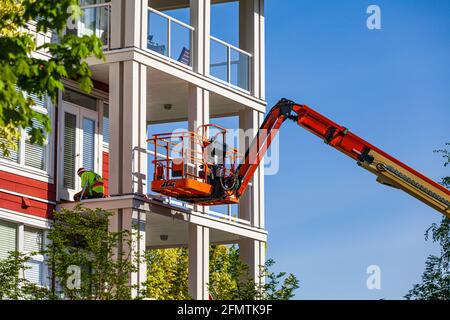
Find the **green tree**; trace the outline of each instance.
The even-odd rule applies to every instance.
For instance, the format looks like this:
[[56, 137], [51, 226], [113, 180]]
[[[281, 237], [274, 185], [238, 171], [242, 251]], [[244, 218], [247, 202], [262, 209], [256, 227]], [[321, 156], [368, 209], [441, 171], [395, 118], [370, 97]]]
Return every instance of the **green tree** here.
[[261, 299], [268, 300], [290, 300], [295, 296], [294, 292], [299, 288], [299, 282], [297, 278], [292, 274], [288, 274], [288, 276], [285, 272], [275, 273], [270, 271], [270, 268], [275, 264], [275, 260], [269, 259], [266, 263], [262, 270], [262, 276], [266, 278], [266, 283], [260, 286], [260, 287], [256, 295], [260, 295]]
[[[210, 246], [210, 277], [208, 286], [211, 296], [217, 300], [251, 300], [255, 299], [284, 300], [291, 299], [294, 295], [294, 291], [299, 287], [297, 278], [293, 274], [287, 275], [283, 272], [277, 274], [269, 270], [274, 264], [274, 260], [268, 260], [265, 266], [261, 266], [261, 279], [265, 277], [265, 283], [259, 285], [248, 277], [248, 268], [239, 258], [239, 249], [235, 246], [220, 246]], [[147, 293], [149, 298], [168, 300], [174, 300], [188, 299], [188, 254], [187, 249], [165, 249], [163, 250], [150, 250], [146, 256], [148, 264]]]
[[[137, 263], [144, 259], [131, 252], [133, 234], [128, 231], [112, 232], [108, 231], [110, 213], [101, 209], [92, 210], [78, 205], [72, 210], [64, 209], [60, 212], [54, 212], [54, 218], [48, 236], [50, 242], [46, 251], [51, 272], [59, 284], [59, 292], [52, 290], [52, 300], [62, 296], [67, 299], [80, 300], [123, 300], [132, 298], [131, 291], [139, 289], [134, 285], [129, 284], [129, 274], [138, 271]], [[71, 266], [77, 266], [81, 268], [81, 279], [79, 288], [73, 285], [66, 285], [73, 282], [73, 273], [69, 272]], [[142, 297], [142, 291], [138, 297]]]
[[184, 300], [189, 299], [188, 290], [188, 257], [186, 249], [165, 249], [163, 250], [150, 250], [146, 252], [146, 256], [148, 273], [146, 285], [147, 287], [147, 296], [153, 299], [162, 300]]
[[[28, 281], [25, 277], [24, 270], [28, 269], [27, 264], [33, 254], [26, 255], [18, 252], [11, 252], [8, 258], [0, 261], [0, 299], [55, 299], [84, 300], [113, 300], [140, 299], [146, 296], [146, 292], [135, 285], [130, 284], [130, 274], [138, 271], [137, 263], [145, 261], [139, 255], [131, 252], [134, 236], [130, 231], [109, 232], [109, 219], [112, 214], [101, 209], [92, 210], [78, 205], [72, 210], [64, 209], [60, 212], [55, 212], [48, 236], [50, 243], [42, 253], [48, 257], [47, 262], [52, 278], [48, 280], [51, 284], [50, 288], [42, 288]], [[74, 267], [81, 269], [79, 285], [76, 280], [77, 275], [73, 273]], [[137, 297], [132, 296], [133, 289], [137, 291]]]
[[[430, 255], [425, 262], [425, 270], [422, 275], [422, 284], [415, 284], [405, 297], [406, 299], [411, 300], [415, 299], [420, 300], [450, 300], [450, 218], [444, 217], [439, 225], [435, 223], [425, 232], [425, 239], [427, 240], [431, 237], [432, 241], [438, 243], [440, 246], [440, 255]], [[444, 166], [448, 166], [450, 163], [450, 152], [446, 149], [435, 151], [443, 155], [444, 161]], [[450, 176], [442, 178], [442, 184], [447, 187], [450, 187]], [[446, 147], [450, 146], [448, 142]]]
[[49, 294], [47, 288], [40, 287], [26, 279], [25, 274], [25, 270], [30, 269], [27, 265], [31, 258], [27, 255], [17, 252], [10, 252], [8, 257], [6, 259], [0, 260], [0, 300], [33, 300], [46, 298]]
[[[23, 92], [35, 94], [39, 99], [46, 95], [55, 103], [58, 91], [64, 89], [62, 78], [69, 78], [77, 81], [82, 89], [88, 92], [92, 89], [91, 72], [85, 59], [93, 55], [99, 58], [104, 58], [102, 50], [103, 43], [95, 35], [79, 37], [70, 33], [64, 34], [68, 21], [77, 17], [79, 13], [78, 0], [1, 0], [0, 5], [0, 152], [8, 156], [10, 149], [16, 149], [21, 128], [30, 128], [29, 134], [31, 143], [43, 144], [47, 133], [51, 130], [50, 119], [46, 116], [32, 109], [34, 102], [30, 97], [26, 97]], [[37, 20], [36, 27], [38, 32], [47, 32], [51, 31], [58, 37], [58, 41], [37, 46], [32, 35], [18, 31], [26, 27], [28, 22]], [[52, 56], [47, 60], [34, 57], [31, 53], [38, 50], [45, 50]]]

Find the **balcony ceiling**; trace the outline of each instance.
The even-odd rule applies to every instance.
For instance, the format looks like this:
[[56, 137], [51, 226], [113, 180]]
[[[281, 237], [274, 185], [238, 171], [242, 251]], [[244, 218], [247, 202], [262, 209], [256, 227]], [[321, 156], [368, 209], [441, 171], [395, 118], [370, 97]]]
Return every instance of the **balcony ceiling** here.
[[[188, 240], [188, 223], [175, 219], [152, 213], [148, 213], [146, 219], [146, 245], [147, 249], [153, 249], [169, 247], [186, 247]], [[237, 235], [213, 229], [210, 229], [210, 242], [213, 244], [235, 243], [241, 238]], [[161, 240], [162, 235], [168, 236], [166, 240]]]
[[[148, 100], [148, 123], [155, 123], [170, 122], [179, 121], [183, 121], [187, 120], [188, 114], [188, 83], [180, 79], [165, 73], [154, 70], [149, 70], [149, 80], [148, 87], [149, 91]], [[236, 115], [242, 107], [225, 97], [212, 93], [210, 96], [210, 117], [219, 117]], [[172, 104], [172, 110], [164, 110], [164, 104]]]
[[[160, 11], [167, 10], [183, 8], [189, 7], [191, 1], [187, 0], [149, 0], [149, 6]], [[236, 0], [212, 0], [211, 3], [214, 4], [220, 3], [233, 2], [238, 1]]]
[[[186, 121], [188, 116], [188, 83], [181, 79], [160, 71], [154, 69], [148, 68], [147, 89], [147, 120], [148, 124], [171, 122]], [[210, 118], [217, 117], [234, 116], [244, 107], [223, 96], [211, 93], [210, 98]], [[92, 66], [93, 76], [94, 79], [103, 83], [109, 84], [109, 69], [107, 64]], [[165, 110], [164, 105], [171, 104], [172, 106], [171, 110]]]

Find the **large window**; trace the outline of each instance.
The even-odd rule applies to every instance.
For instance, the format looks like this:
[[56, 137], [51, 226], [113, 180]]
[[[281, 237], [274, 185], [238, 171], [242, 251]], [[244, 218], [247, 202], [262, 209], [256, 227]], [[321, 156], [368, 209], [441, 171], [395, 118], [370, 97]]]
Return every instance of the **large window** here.
[[30, 254], [31, 259], [27, 262], [26, 266], [29, 268], [25, 270], [25, 277], [30, 281], [38, 285], [45, 285], [45, 259], [43, 254], [44, 238], [44, 231], [40, 229], [0, 220], [0, 260], [7, 258], [10, 251], [20, 251], [27, 254]]
[[[7, 156], [0, 152], [0, 158], [19, 165], [42, 171], [49, 172], [49, 162], [50, 156], [49, 139], [48, 137], [43, 146], [31, 143], [29, 133], [33, 129], [29, 127], [27, 128], [21, 129], [21, 136], [17, 143], [17, 150], [11, 149], [9, 155]], [[49, 99], [46, 97], [40, 99], [35, 95], [28, 95], [35, 101], [35, 105], [31, 108], [36, 111], [43, 114], [49, 115], [51, 105]], [[43, 126], [37, 121], [33, 119], [33, 128], [44, 129]]]

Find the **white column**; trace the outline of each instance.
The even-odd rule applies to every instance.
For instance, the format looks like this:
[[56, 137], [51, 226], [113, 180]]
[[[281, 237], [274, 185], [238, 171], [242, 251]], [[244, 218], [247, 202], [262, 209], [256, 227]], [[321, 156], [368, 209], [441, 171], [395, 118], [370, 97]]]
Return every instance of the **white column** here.
[[240, 48], [243, 50], [252, 54], [251, 83], [251, 93], [255, 96], [265, 101], [265, 29], [264, 6], [264, 0], [240, 0], [239, 5], [239, 23], [240, 27], [239, 34]]
[[[239, 205], [239, 218], [250, 221], [252, 226], [264, 229], [264, 162], [262, 161], [257, 169], [249, 186], [241, 198]], [[251, 239], [242, 239], [239, 243], [241, 261], [248, 265], [249, 277], [255, 280], [255, 282], [260, 284], [265, 281], [260, 276], [261, 267], [265, 264], [265, 243]], [[241, 131], [239, 143], [240, 152], [243, 153], [247, 150], [264, 119], [264, 114], [250, 109], [247, 109], [240, 112], [239, 117], [239, 124]]]
[[137, 210], [133, 210], [132, 208], [116, 209], [114, 216], [110, 217], [109, 230], [111, 232], [128, 231], [132, 237], [123, 239], [121, 246], [114, 251], [117, 259], [120, 255], [122, 259], [128, 259], [134, 263], [137, 268], [137, 272], [130, 273], [130, 284], [139, 286], [137, 289], [133, 289], [132, 294], [135, 298], [137, 296], [138, 290], [144, 288], [147, 276], [147, 265], [144, 258], [146, 247], [146, 214]]
[[110, 132], [110, 164], [109, 168], [110, 184], [110, 193], [113, 197], [115, 195], [132, 194], [147, 194], [147, 144], [146, 103], [147, 69], [145, 66], [133, 61], [110, 63]]
[[208, 300], [209, 298], [208, 288], [209, 278], [209, 229], [204, 227], [193, 224], [189, 224], [188, 255], [189, 255], [188, 284], [188, 289], [190, 297], [195, 300]]
[[16, 250], [19, 252], [23, 253], [24, 249], [24, 226], [23, 224], [19, 224], [17, 225], [16, 234]]
[[147, 41], [147, 32], [148, 0], [111, 0], [111, 49], [115, 49], [129, 47], [145, 48]]
[[266, 257], [266, 243], [250, 239], [244, 239], [239, 242], [240, 257], [241, 261], [247, 265], [248, 269], [249, 277], [254, 280], [259, 285], [264, 284], [265, 280], [261, 275], [261, 270], [265, 263]]
[[211, 0], [190, 0], [190, 18], [191, 24], [195, 29], [193, 41], [192, 55], [193, 61], [193, 70], [198, 73], [205, 75], [209, 75], [210, 63], [210, 20]]
[[111, 3], [110, 32], [110, 48], [113, 49], [123, 48], [124, 46], [122, 34], [123, 34], [122, 28], [123, 28], [122, 20], [123, 14], [122, 10], [123, 0], [111, 0], [110, 3]]
[[[208, 291], [209, 267], [209, 228], [207, 228], [193, 224], [189, 224], [189, 237], [188, 241], [189, 259], [188, 283], [189, 293], [192, 298], [198, 300], [207, 300], [209, 297]], [[188, 111], [188, 126], [189, 131], [196, 131], [198, 126], [209, 123], [209, 92], [201, 88], [189, 84]], [[206, 212], [209, 208], [200, 206], [194, 206], [194, 210], [201, 212]], [[201, 148], [196, 144], [194, 144], [196, 151], [201, 153]]]
[[[127, 230], [131, 232], [132, 236], [132, 244], [130, 249], [126, 243], [124, 249], [127, 255], [129, 252], [129, 257], [136, 265], [138, 271], [131, 274], [130, 281], [131, 285], [136, 285], [140, 288], [144, 288], [147, 274], [146, 267], [146, 262], [144, 258], [145, 252], [146, 235], [145, 233], [146, 215], [145, 213], [130, 209], [124, 209], [123, 216], [123, 230]], [[134, 288], [133, 296], [137, 296], [137, 290]]]
[[[189, 84], [188, 91], [188, 131], [195, 132], [200, 125], [209, 124], [209, 91], [199, 87]], [[193, 150], [195, 150], [198, 158], [202, 151], [202, 149], [198, 143], [193, 143]], [[201, 212], [205, 212], [209, 209], [207, 207], [199, 206], [194, 206], [194, 210]], [[199, 168], [196, 168], [196, 169], [198, 173]]]
[[[264, 163], [262, 160], [251, 181], [251, 185], [249, 185], [241, 198], [239, 208], [239, 218], [249, 220], [253, 226], [260, 228], [264, 228]], [[257, 133], [260, 126], [264, 119], [264, 114], [248, 108], [239, 113], [239, 122], [240, 132], [239, 143], [240, 153], [244, 154], [249, 147]]]
[[194, 131], [201, 125], [209, 123], [209, 91], [191, 84], [189, 84], [188, 93], [188, 127], [189, 131]]
[[[109, 65], [110, 105], [110, 147], [109, 184], [111, 197], [130, 194], [142, 195], [147, 193], [147, 156], [146, 151], [147, 147], [146, 124], [147, 97], [146, 93], [147, 85], [147, 68], [143, 65], [133, 61], [112, 63]], [[145, 250], [145, 215], [130, 208], [123, 208], [116, 211], [110, 219], [110, 231], [115, 232], [122, 231], [130, 231], [133, 235], [133, 244], [130, 249], [125, 241], [119, 250], [127, 255], [131, 251], [130, 260], [135, 258], [138, 253], [141, 257]], [[138, 263], [139, 272], [130, 275], [130, 284], [140, 284], [146, 280], [146, 268], [145, 263]]]

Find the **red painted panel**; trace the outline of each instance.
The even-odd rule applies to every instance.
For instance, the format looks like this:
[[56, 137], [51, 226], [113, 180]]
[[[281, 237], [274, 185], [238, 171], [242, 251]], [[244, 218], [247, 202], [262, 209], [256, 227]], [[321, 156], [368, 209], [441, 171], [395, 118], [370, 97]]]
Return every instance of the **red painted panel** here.
[[108, 191], [109, 169], [109, 153], [107, 152], [103, 152], [102, 159], [103, 163], [102, 164], [102, 176], [104, 180], [105, 191], [105, 195], [108, 195]]
[[18, 175], [3, 171], [0, 171], [0, 189], [3, 189], [35, 197], [44, 199], [46, 200], [55, 201], [56, 197], [56, 192], [55, 185], [49, 183]]
[[2, 208], [22, 213], [28, 214], [45, 218], [51, 218], [53, 210], [55, 209], [55, 206], [50, 204], [30, 199], [26, 202], [31, 206], [27, 207], [22, 206], [23, 201], [21, 196], [12, 195], [0, 191], [0, 202]]

